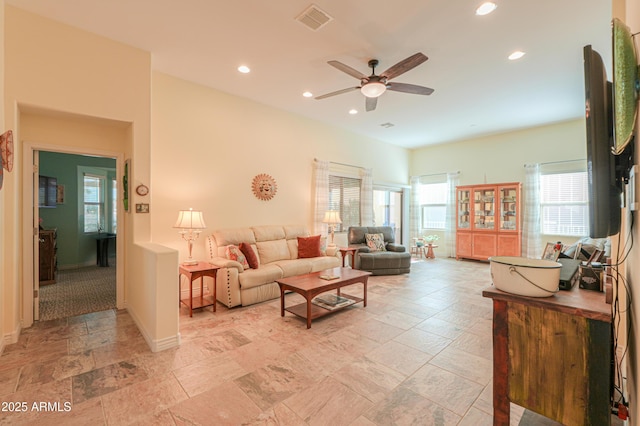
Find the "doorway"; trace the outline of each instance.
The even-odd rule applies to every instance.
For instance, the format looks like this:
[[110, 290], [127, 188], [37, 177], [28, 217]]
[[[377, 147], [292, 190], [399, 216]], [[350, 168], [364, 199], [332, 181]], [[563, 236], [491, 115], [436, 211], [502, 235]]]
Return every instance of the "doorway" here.
[[38, 226], [39, 230], [38, 261], [39, 300], [34, 305], [34, 319], [45, 321], [116, 308], [116, 239], [118, 223], [117, 207], [118, 181], [116, 177], [116, 159], [110, 157], [43, 151], [34, 151], [34, 164], [38, 164]]
[[[81, 149], [68, 147], [24, 142], [23, 171], [23, 199], [22, 210], [25, 212], [22, 229], [24, 243], [23, 248], [23, 327], [30, 327], [34, 320], [39, 320], [40, 296], [39, 280], [40, 244], [39, 170], [40, 153], [44, 151], [61, 154], [69, 154], [88, 157], [108, 158], [115, 167], [114, 177], [122, 176], [124, 164], [123, 154], [88, 148]], [[124, 309], [124, 269], [122, 263], [115, 259], [121, 259], [124, 248], [123, 240], [125, 219], [121, 201], [109, 207], [116, 213], [116, 224], [113, 230], [115, 235], [114, 244], [109, 249], [114, 261], [110, 265], [115, 274], [116, 309]], [[77, 244], [77, 250], [81, 250], [97, 242], [85, 239], [83, 244]], [[64, 190], [64, 203], [71, 203], [70, 193], [65, 185]], [[117, 187], [117, 182], [113, 191], [117, 199], [122, 199], [122, 189]], [[56, 243], [61, 243], [61, 238], [66, 238], [66, 235], [58, 236]], [[50, 227], [43, 219], [43, 228]], [[93, 248], [87, 260], [91, 255], [96, 256]], [[78, 209], [76, 196], [74, 204]], [[73, 291], [74, 298], [79, 293]], [[74, 266], [89, 266], [80, 264]], [[94, 256], [93, 262], [97, 261]]]

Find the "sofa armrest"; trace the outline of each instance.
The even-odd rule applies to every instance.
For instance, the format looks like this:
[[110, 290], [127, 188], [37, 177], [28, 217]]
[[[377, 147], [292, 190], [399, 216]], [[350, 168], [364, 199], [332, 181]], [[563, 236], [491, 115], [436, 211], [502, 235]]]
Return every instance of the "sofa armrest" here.
[[388, 243], [386, 246], [386, 250], [392, 252], [405, 252], [406, 250], [406, 248], [402, 245], [397, 244], [393, 243]]
[[230, 268], [237, 269], [239, 273], [243, 272], [244, 268], [242, 264], [236, 261], [227, 259], [222, 257], [214, 257], [209, 259], [210, 263], [220, 268]]
[[238, 277], [244, 270], [241, 263], [222, 257], [211, 257], [207, 260], [213, 265], [219, 267], [216, 274], [216, 297], [218, 301], [229, 308], [241, 305], [241, 301], [240, 286]]
[[358, 253], [369, 253], [370, 251], [369, 247], [365, 244], [349, 244], [349, 247], [358, 249], [357, 252]]

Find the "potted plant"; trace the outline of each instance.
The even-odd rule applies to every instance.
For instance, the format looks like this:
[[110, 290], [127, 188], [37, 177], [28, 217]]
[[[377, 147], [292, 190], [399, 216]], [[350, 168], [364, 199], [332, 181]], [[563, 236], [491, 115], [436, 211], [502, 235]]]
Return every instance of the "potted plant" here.
[[426, 245], [431, 245], [437, 241], [438, 239], [439, 241], [439, 236], [437, 235], [427, 235], [424, 237], [424, 241], [428, 244]]

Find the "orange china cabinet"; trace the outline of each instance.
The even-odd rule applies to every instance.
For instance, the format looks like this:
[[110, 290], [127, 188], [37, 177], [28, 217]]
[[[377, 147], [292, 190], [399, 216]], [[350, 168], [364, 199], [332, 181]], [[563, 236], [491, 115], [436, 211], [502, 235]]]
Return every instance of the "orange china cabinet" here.
[[461, 186], [456, 187], [457, 207], [456, 248], [456, 259], [465, 258], [487, 261], [490, 256], [521, 256], [521, 207], [521, 183], [510, 183]]

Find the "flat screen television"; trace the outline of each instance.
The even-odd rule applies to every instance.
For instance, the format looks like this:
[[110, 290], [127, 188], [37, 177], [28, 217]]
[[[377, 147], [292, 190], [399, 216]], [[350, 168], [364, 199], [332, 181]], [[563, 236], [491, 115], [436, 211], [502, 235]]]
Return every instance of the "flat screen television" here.
[[39, 175], [39, 191], [38, 195], [39, 201], [39, 207], [43, 207], [54, 208], [57, 206], [57, 178]]
[[613, 125], [612, 84], [607, 80], [606, 69], [600, 55], [590, 45], [583, 47], [584, 63], [586, 136], [590, 233], [590, 238], [603, 238], [620, 233], [622, 194], [622, 185], [620, 180], [616, 178], [616, 160], [611, 150], [613, 142]]

